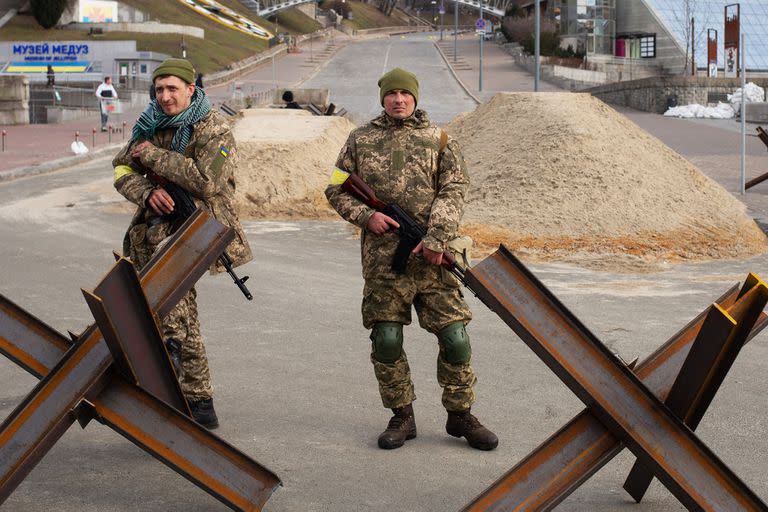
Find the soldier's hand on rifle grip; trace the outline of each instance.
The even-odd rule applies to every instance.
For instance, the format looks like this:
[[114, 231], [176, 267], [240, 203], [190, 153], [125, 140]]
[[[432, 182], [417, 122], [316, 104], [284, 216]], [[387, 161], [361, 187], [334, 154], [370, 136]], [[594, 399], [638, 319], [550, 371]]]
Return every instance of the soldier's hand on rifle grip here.
[[390, 227], [399, 228], [400, 226], [397, 222], [390, 217], [380, 212], [375, 212], [369, 219], [366, 226], [367, 230], [377, 235], [381, 235], [390, 229]]
[[146, 203], [153, 211], [159, 215], [163, 215], [172, 213], [175, 205], [171, 197], [164, 188], [158, 187], [152, 191], [147, 199]]
[[443, 261], [443, 253], [439, 252], [433, 251], [425, 247], [422, 240], [413, 250], [412, 253], [417, 254], [422, 253], [424, 258], [430, 263], [434, 265], [442, 265]]

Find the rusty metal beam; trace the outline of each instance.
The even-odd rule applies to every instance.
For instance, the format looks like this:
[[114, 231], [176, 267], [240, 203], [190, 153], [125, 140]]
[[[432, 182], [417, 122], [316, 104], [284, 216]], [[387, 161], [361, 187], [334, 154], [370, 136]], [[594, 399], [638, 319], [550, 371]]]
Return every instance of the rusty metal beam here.
[[[161, 402], [139, 389], [113, 378], [104, 392], [92, 399], [94, 410], [101, 420], [158, 459], [235, 510], [259, 510], [280, 482], [274, 474], [181, 414], [169, 413]], [[111, 362], [106, 344], [99, 340], [98, 331], [92, 326], [81, 335], [78, 344], [80, 353], [75, 356], [63, 353], [69, 346], [67, 339], [43, 324], [4, 297], [0, 296], [0, 350], [35, 376], [49, 375], [37, 386], [47, 391], [31, 394], [0, 428], [0, 454], [6, 449], [23, 459], [14, 461], [4, 455], [0, 456], [3, 478], [0, 482], [0, 504], [4, 501], [26, 474], [71, 424], [76, 413], [66, 414], [57, 420], [55, 406], [48, 395], [62, 394], [54, 380], [68, 378], [82, 385], [97, 371], [92, 360], [106, 359]], [[147, 265], [141, 277], [150, 305], [166, 314], [193, 283], [216, 259], [232, 239], [233, 232], [199, 211], [186, 222], [160, 254]], [[46, 435], [36, 440], [25, 434], [21, 440], [15, 427], [29, 419], [29, 414], [16, 414], [28, 405], [47, 413], [32, 423], [49, 423], [50, 429]], [[14, 439], [36, 446], [31, 450], [10, 446], [8, 440]], [[97, 377], [90, 387], [93, 392], [102, 384]], [[90, 358], [90, 364], [82, 364], [83, 355]], [[144, 410], [136, 404], [144, 403]]]
[[4, 501], [42, 457], [71, 425], [75, 418], [70, 412], [89, 391], [95, 392], [105, 384], [108, 377], [104, 374], [112, 362], [109, 351], [98, 330], [91, 326], [74, 347], [66, 352], [59, 364], [46, 376], [6, 419], [0, 427], [0, 504]]
[[[219, 223], [202, 210], [198, 210], [189, 217], [162, 249], [155, 254], [139, 273], [142, 288], [152, 309], [160, 319], [165, 318], [186, 293], [212, 265], [235, 237], [234, 230]], [[186, 268], [186, 272], [178, 271]]]
[[85, 297], [114, 360], [115, 366], [125, 378], [185, 414], [191, 414], [165, 347], [155, 319], [145, 297], [133, 266], [128, 260], [122, 258], [116, 262], [113, 270], [102, 281], [93, 293], [83, 291]]
[[0, 294], [0, 352], [39, 379], [45, 376], [54, 365], [60, 360], [62, 355], [70, 346], [70, 342], [51, 327], [27, 312]]
[[101, 421], [207, 492], [232, 509], [246, 511], [261, 510], [271, 495], [281, 484], [280, 479], [271, 471], [181, 413], [167, 406], [145, 391], [117, 380], [100, 394], [94, 405]]
[[[686, 507], [722, 510], [768, 510], [765, 504], [654, 396], [652, 392], [625, 366], [503, 246], [467, 273], [468, 286], [518, 334], [532, 349], [591, 410], [604, 426], [621, 439], [643, 463], [651, 467], [662, 482]], [[761, 293], [768, 293], [761, 284]]]
[[[620, 440], [607, 431], [589, 410], [585, 409], [501, 477], [462, 510], [469, 512], [493, 512], [510, 510], [527, 511], [550, 511], [624, 448]], [[637, 366], [636, 373], [653, 392], [662, 399], [666, 397], [689, 351], [693, 341], [700, 331], [709, 308], [708, 307]], [[739, 287], [735, 285], [715, 301], [726, 308], [734, 305]], [[762, 314], [750, 333], [747, 343], [768, 325], [768, 315]]]
[[[750, 333], [753, 326], [760, 316], [766, 304], [765, 295], [760, 293], [765, 286], [757, 276], [751, 274], [742, 290], [742, 295], [737, 303], [727, 312], [715, 304], [711, 309], [704, 326], [697, 337], [669, 393], [664, 402], [667, 407], [691, 429], [695, 431]], [[633, 467], [624, 484], [624, 488], [637, 502], [641, 501], [653, 478], [653, 473], [638, 461]]]

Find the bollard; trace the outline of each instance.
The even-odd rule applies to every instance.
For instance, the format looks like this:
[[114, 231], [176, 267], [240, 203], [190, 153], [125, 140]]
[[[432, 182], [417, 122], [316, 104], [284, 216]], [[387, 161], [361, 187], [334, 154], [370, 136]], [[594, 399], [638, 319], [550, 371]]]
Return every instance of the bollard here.
[[125, 138], [125, 135], [126, 123], [124, 120], [122, 123], [122, 140], [126, 139]]
[[2, 130], [2, 152], [5, 152], [5, 144], [6, 134], [7, 134], [6, 130]]
[[109, 124], [108, 127], [108, 142], [111, 143], [112, 139], [112, 133], [113, 129], [111, 124]]
[[92, 147], [95, 147], [95, 140], [96, 130], [94, 127], [92, 130]]

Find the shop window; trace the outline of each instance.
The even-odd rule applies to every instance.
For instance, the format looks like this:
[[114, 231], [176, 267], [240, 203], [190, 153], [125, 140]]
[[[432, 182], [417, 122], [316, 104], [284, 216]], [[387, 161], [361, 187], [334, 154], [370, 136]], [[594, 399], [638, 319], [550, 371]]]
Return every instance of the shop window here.
[[650, 36], [645, 36], [640, 38], [640, 58], [656, 58], [656, 38], [655, 34]]
[[147, 64], [142, 63], [141, 65], [140, 63], [140, 74], [145, 75], [147, 74]]

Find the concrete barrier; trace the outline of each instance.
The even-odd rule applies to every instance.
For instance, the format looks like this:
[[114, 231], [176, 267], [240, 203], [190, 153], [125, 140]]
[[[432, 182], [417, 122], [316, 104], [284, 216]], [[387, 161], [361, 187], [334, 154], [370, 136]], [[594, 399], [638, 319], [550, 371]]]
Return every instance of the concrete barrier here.
[[275, 90], [273, 98], [273, 105], [283, 105], [282, 96], [284, 91], [289, 90], [294, 94], [294, 101], [302, 105], [306, 105], [310, 103], [322, 108], [327, 108], [329, 104], [329, 89], [307, 88], [279, 88]]
[[768, 103], [764, 102], [758, 103], [747, 103], [745, 107], [745, 119], [747, 122], [764, 124], [768, 123]]
[[29, 105], [29, 79], [25, 76], [0, 76], [0, 125], [6, 125], [29, 124], [29, 115], [28, 111]]
[[[655, 77], [609, 84], [591, 88], [582, 92], [587, 92], [607, 103], [625, 106], [644, 111], [662, 114], [674, 103], [678, 105], [700, 104], [706, 105], [713, 94], [732, 94], [737, 88], [741, 87], [741, 80], [737, 78], [730, 78], [720, 77], [714, 78], [681, 76], [677, 75]], [[764, 88], [768, 87], [768, 78], [762, 77], [749, 77], [749, 81]]]
[[205, 39], [204, 29], [198, 27], [175, 24], [169, 24], [150, 21], [146, 21], [141, 23], [118, 22], [116, 23], [70, 23], [59, 27], [68, 30], [78, 30], [82, 31], [94, 29], [99, 29], [103, 32], [112, 32], [116, 31], [123, 32], [165, 34], [179, 34], [202, 39]]

